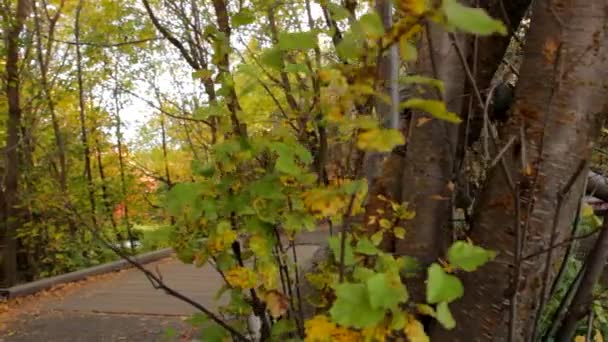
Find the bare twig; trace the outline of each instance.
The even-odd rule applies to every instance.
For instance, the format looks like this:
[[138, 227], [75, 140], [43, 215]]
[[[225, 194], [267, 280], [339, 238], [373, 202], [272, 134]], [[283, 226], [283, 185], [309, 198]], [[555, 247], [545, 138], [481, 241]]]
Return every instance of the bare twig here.
[[43, 37], [50, 39], [55, 42], [64, 44], [68, 45], [81, 46], [89, 46], [103, 48], [112, 48], [130, 45], [135, 45], [149, 42], [154, 41], [163, 40], [165, 37], [155, 37], [136, 40], [131, 41], [117, 42], [87, 42], [79, 41], [81, 42], [73, 41], [69, 41], [57, 39], [52, 38], [42, 34]]
[[575, 333], [578, 322], [582, 318], [589, 312], [590, 308], [589, 304], [592, 299], [592, 294], [593, 288], [600, 277], [605, 264], [608, 259], [608, 215], [605, 215], [600, 235], [596, 241], [594, 248], [586, 258], [584, 275], [582, 277], [581, 283], [572, 300], [570, 307], [562, 324], [556, 335], [558, 342], [562, 342], [571, 341]]
[[511, 136], [511, 137], [507, 143], [499, 152], [491, 162], [489, 168], [493, 168], [500, 159], [502, 159], [502, 158], [506, 152], [513, 144], [516, 140], [516, 138], [515, 136]]
[[[564, 199], [569, 193], [575, 183], [586, 168], [587, 162], [586, 160], [582, 160], [576, 170], [568, 180], [564, 187], [558, 191], [557, 198], [557, 204], [553, 219], [553, 223], [550, 237], [549, 246], [555, 245], [555, 240], [557, 237], [557, 229]], [[543, 282], [542, 282], [538, 309], [537, 313], [541, 313], [544, 308], [548, 296], [547, 289], [549, 282], [552, 258], [554, 248], [550, 248], [546, 253], [545, 266], [543, 273]], [[536, 334], [536, 328], [537, 324], [535, 324], [535, 329], [534, 333]]]

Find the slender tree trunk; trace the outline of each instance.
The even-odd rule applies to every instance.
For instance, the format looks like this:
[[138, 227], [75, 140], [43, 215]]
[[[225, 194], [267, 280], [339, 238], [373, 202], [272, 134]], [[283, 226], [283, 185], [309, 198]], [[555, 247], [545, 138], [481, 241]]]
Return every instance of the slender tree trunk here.
[[[166, 129], [165, 124], [164, 117], [161, 116], [161, 137], [163, 157], [165, 172], [165, 177], [168, 188], [170, 189], [173, 185], [169, 168], [168, 155], [167, 150], [167, 146]], [[175, 218], [171, 215], [170, 219], [171, 225], [175, 224]]]
[[20, 157], [21, 123], [22, 111], [20, 99], [20, 79], [19, 70], [20, 64], [19, 43], [19, 37], [23, 30], [25, 20], [29, 14], [30, 9], [28, 0], [18, 0], [15, 15], [4, 13], [4, 19], [8, 24], [6, 33], [6, 61], [5, 65], [6, 91], [8, 106], [7, 138], [4, 150], [5, 160], [4, 185], [4, 212], [1, 242], [3, 246], [2, 251], [2, 273], [0, 279], [3, 286], [9, 286], [15, 284], [17, 280], [17, 241], [15, 235], [20, 224], [19, 195], [20, 163]]
[[[135, 246], [134, 244], [135, 240], [131, 228], [131, 224], [129, 216], [129, 207], [127, 197], [128, 194], [127, 189], [123, 151], [124, 147], [123, 148], [122, 124], [120, 114], [120, 108], [118, 86], [118, 69], [116, 64], [114, 69], [116, 86], [114, 90], [115, 118], [116, 118], [116, 134], [118, 153], [121, 186], [122, 200], [124, 204], [124, 213], [123, 218], [127, 233], [130, 245], [132, 251], [135, 251]], [[164, 144], [164, 127], [163, 129], [163, 146]]]
[[110, 202], [105, 174], [103, 165], [99, 139], [95, 138], [95, 147], [99, 177], [100, 175], [102, 198], [106, 213], [109, 217], [111, 221], [111, 225], [118, 235], [116, 222], [113, 216], [112, 206]]
[[[401, 180], [401, 201], [409, 203], [416, 214], [414, 219], [406, 223], [407, 239], [395, 241], [395, 254], [400, 255], [408, 255], [416, 258], [425, 266], [437, 260], [442, 254], [450, 238], [450, 221], [452, 214], [452, 188], [453, 174], [458, 138], [458, 125], [446, 121], [434, 119], [427, 113], [415, 111], [411, 114]], [[459, 56], [448, 34], [443, 28], [433, 24], [428, 24], [423, 38], [417, 72], [422, 75], [438, 79], [444, 82], [445, 92], [442, 97], [435, 89], [427, 89], [427, 97], [444, 100], [449, 111], [458, 113], [462, 107], [465, 82], [465, 73], [461, 65]], [[411, 291], [417, 300], [422, 300], [424, 293], [423, 282], [421, 278], [415, 286], [411, 286]], [[456, 36], [459, 45], [464, 49], [464, 36]]]
[[568, 237], [586, 175], [586, 164], [590, 157], [592, 143], [600, 127], [599, 117], [606, 105], [605, 94], [602, 83], [606, 78], [605, 43], [606, 5], [604, 1], [573, 0], [557, 6], [551, 1], [537, 0], [533, 9], [533, 18], [524, 53], [524, 61], [516, 92], [516, 101], [511, 119], [501, 132], [504, 140], [523, 135], [523, 139], [506, 152], [504, 168], [499, 165], [491, 171], [475, 215], [470, 237], [475, 243], [498, 252], [497, 259], [477, 271], [462, 275], [466, 289], [464, 298], [452, 305], [457, 322], [455, 330], [448, 332], [439, 328], [432, 336], [433, 340], [468, 341], [528, 341], [534, 339], [539, 309], [545, 301], [557, 266], [562, 262], [562, 249], [556, 249], [529, 258], [525, 257], [546, 249], [555, 243]]
[[[57, 156], [59, 161], [58, 178], [60, 190], [65, 193], [67, 189], [67, 171], [65, 145], [62, 132], [61, 131], [55, 109], [55, 103], [52, 97], [50, 87], [48, 83], [48, 69], [50, 61], [50, 57], [52, 50], [55, 31], [54, 30], [55, 26], [60, 14], [59, 10], [51, 20], [49, 24], [48, 37], [48, 44], [44, 47], [42, 41], [41, 21], [36, 5], [36, 1], [32, 1], [35, 18], [37, 53], [38, 64], [40, 69], [40, 81], [51, 117], [52, 124], [57, 151]], [[46, 59], [44, 51], [46, 47]]]
[[85, 98], [83, 84], [82, 59], [80, 42], [80, 17], [84, 0], [79, 0], [76, 11], [74, 30], [77, 60], [77, 73], [79, 97], [79, 113], [81, 133], [81, 141], [83, 146], [84, 170], [87, 182], [87, 187], [91, 211], [91, 218], [94, 226], [97, 226], [96, 212], [95, 191], [93, 181], [91, 168], [90, 153], [86, 123], [85, 104]]

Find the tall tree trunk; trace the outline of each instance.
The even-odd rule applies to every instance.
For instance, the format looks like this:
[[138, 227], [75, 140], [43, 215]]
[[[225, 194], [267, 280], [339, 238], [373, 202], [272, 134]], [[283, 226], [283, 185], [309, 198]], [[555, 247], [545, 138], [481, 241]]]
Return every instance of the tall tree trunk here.
[[[173, 185], [171, 178], [171, 174], [170, 174], [168, 158], [167, 147], [166, 128], [164, 118], [165, 117], [161, 116], [161, 138], [163, 157], [165, 172], [165, 177], [169, 190]], [[175, 224], [175, 218], [171, 215], [170, 219], [171, 225]]]
[[498, 252], [497, 259], [475, 272], [462, 275], [465, 285], [465, 297], [452, 306], [457, 322], [455, 330], [448, 332], [439, 328], [432, 336], [433, 340], [468, 341], [526, 341], [534, 339], [539, 309], [545, 300], [557, 266], [562, 260], [562, 251], [558, 249], [532, 257], [525, 257], [543, 250], [568, 237], [586, 175], [586, 164], [590, 157], [593, 140], [600, 128], [599, 114], [604, 112], [606, 103], [603, 85], [608, 68], [605, 57], [605, 38], [606, 6], [605, 1], [574, 0], [557, 5], [553, 2], [537, 0], [533, 9], [533, 18], [524, 53], [524, 60], [516, 92], [516, 101], [511, 118], [501, 133], [505, 141], [523, 134], [523, 140], [509, 149], [505, 155], [505, 170], [498, 167], [491, 171], [475, 215], [470, 237], [475, 243]]
[[[407, 239], [397, 242], [387, 238], [383, 246], [402, 254], [417, 256], [425, 263], [435, 260], [442, 253], [442, 249], [450, 235], [449, 224], [452, 213], [450, 182], [456, 181], [454, 171], [461, 163], [462, 154], [455, 155], [456, 144], [462, 144], [458, 137], [459, 128], [452, 124], [436, 120], [422, 124], [426, 118], [424, 113], [414, 113], [406, 124], [401, 128], [406, 136], [407, 143], [405, 147], [393, 151], [386, 160], [380, 176], [370, 186], [371, 197], [366, 209], [366, 215], [374, 215], [378, 209], [384, 209], [388, 213], [385, 202], [376, 200], [378, 193], [395, 201], [409, 202], [414, 208], [418, 208], [414, 221], [410, 223]], [[466, 113], [465, 102], [461, 99], [465, 92], [464, 69], [455, 65], [461, 65], [458, 54], [447, 34], [438, 27], [430, 27], [431, 36], [421, 42], [420, 61], [417, 67], [420, 73], [441, 79], [446, 84], [446, 93], [443, 98], [448, 105], [449, 110], [459, 113]], [[511, 36], [493, 36], [478, 39], [477, 49], [472, 49], [471, 54], [478, 53], [477, 57], [469, 58], [475, 61], [474, 69], [479, 71], [473, 74], [479, 87], [487, 88], [503, 57]], [[518, 26], [530, 0], [508, 2], [505, 6], [510, 31], [514, 31]], [[501, 1], [487, 0], [479, 4], [494, 17], [503, 17]], [[471, 44], [463, 42], [462, 37], [458, 42], [464, 55]], [[419, 299], [423, 293], [422, 281], [420, 286], [413, 290]], [[433, 44], [434, 52], [431, 56], [429, 42]], [[464, 122], [460, 128], [464, 134]], [[433, 71], [433, 60], [437, 66]], [[411, 189], [418, 189], [414, 193]]]
[[[59, 163], [58, 174], [58, 180], [61, 192], [67, 192], [67, 170], [65, 146], [62, 132], [61, 131], [55, 109], [55, 103], [52, 97], [50, 86], [48, 80], [48, 70], [53, 46], [56, 23], [62, 11], [58, 10], [54, 16], [50, 19], [48, 33], [48, 43], [44, 47], [42, 40], [41, 19], [36, 5], [36, 1], [32, 1], [35, 22], [37, 53], [37, 58], [40, 71], [40, 81], [51, 117], [53, 130]], [[60, 6], [63, 7], [63, 0]]]
[[[430, 264], [441, 255], [450, 239], [449, 225], [452, 213], [451, 196], [456, 147], [458, 140], [458, 125], [446, 121], [434, 119], [427, 113], [414, 111], [410, 119], [401, 185], [401, 201], [409, 203], [416, 212], [415, 218], [407, 224], [407, 239], [395, 241], [395, 254], [400, 255], [407, 255], [415, 257], [424, 265]], [[427, 89], [428, 96], [435, 99], [443, 98], [449, 111], [458, 112], [462, 109], [465, 80], [465, 73], [461, 65], [460, 58], [447, 32], [441, 26], [429, 24], [422, 39], [419, 62], [417, 66], [417, 73], [425, 76], [439, 79], [445, 83], [445, 92], [442, 97], [435, 89]], [[424, 292], [422, 280], [416, 282], [421, 286], [411, 286], [411, 291], [417, 300], [422, 300]], [[464, 48], [464, 36], [456, 36], [459, 46]]]
[[[115, 113], [116, 123], [116, 134], [118, 154], [121, 185], [122, 204], [124, 202], [124, 212], [123, 219], [125, 224], [129, 242], [132, 251], [135, 251], [134, 238], [131, 227], [131, 224], [129, 216], [129, 206], [127, 198], [127, 189], [123, 150], [122, 122], [120, 115], [120, 108], [118, 80], [118, 69], [117, 64], [115, 64], [114, 73], [116, 85], [113, 96], [114, 96]], [[164, 127], [163, 129], [163, 146], [164, 144]]]
[[83, 86], [82, 58], [80, 40], [80, 17], [84, 0], [80, 0], [77, 4], [74, 28], [75, 41], [76, 45], [77, 65], [77, 74], [79, 97], [79, 113], [81, 133], [81, 141], [83, 146], [84, 170], [87, 182], [87, 187], [91, 211], [91, 219], [94, 226], [97, 226], [96, 212], [95, 193], [91, 169], [90, 152], [86, 123], [85, 106], [85, 98]]
[[20, 162], [19, 153], [20, 155], [21, 123], [22, 110], [20, 99], [20, 79], [19, 70], [20, 64], [19, 43], [19, 37], [23, 30], [25, 20], [29, 14], [30, 9], [28, 0], [18, 0], [15, 15], [8, 13], [4, 13], [4, 19], [8, 24], [6, 33], [6, 62], [5, 66], [6, 92], [8, 107], [7, 139], [4, 150], [5, 158], [5, 168], [3, 189], [4, 197], [4, 205], [3, 226], [1, 238], [2, 247], [2, 272], [0, 279], [3, 286], [9, 286], [15, 284], [17, 280], [17, 250], [16, 231], [20, 225], [19, 194]]

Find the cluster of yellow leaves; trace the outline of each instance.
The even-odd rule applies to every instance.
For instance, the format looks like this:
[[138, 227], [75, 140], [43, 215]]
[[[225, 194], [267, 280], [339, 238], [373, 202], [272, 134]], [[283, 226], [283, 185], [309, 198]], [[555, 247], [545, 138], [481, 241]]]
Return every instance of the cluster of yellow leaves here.
[[343, 213], [348, 203], [348, 198], [343, 194], [338, 193], [332, 189], [312, 189], [305, 192], [303, 196], [304, 203], [310, 211], [321, 215], [322, 216], [332, 216]]
[[405, 326], [404, 331], [410, 342], [429, 342], [430, 340], [428, 336], [424, 330], [424, 327], [420, 321], [417, 320], [412, 316], [407, 317], [407, 322]]
[[274, 264], [269, 262], [265, 262], [257, 265], [257, 275], [262, 285], [265, 289], [273, 289], [277, 287], [278, 279], [278, 267]]
[[427, 0], [400, 0], [396, 2], [396, 4], [399, 10], [406, 14], [417, 16], [421, 16], [427, 9]]
[[319, 71], [319, 79], [326, 84], [321, 90], [321, 105], [328, 118], [331, 120], [336, 121], [340, 120], [346, 113], [350, 112], [354, 105], [353, 97], [349, 95], [349, 87], [346, 79], [339, 70], [333, 69], [327, 69]]
[[256, 286], [257, 280], [256, 274], [250, 269], [245, 267], [236, 267], [226, 272], [225, 277], [230, 286], [237, 288], [246, 289], [250, 289]]
[[404, 144], [405, 142], [404, 136], [398, 130], [390, 129], [379, 129], [377, 128], [368, 130], [359, 134], [357, 142], [357, 147], [362, 150], [368, 151], [387, 152], [391, 151], [396, 146]]
[[235, 241], [237, 237], [237, 233], [230, 226], [229, 222], [220, 222], [215, 233], [211, 237], [207, 243], [207, 246], [210, 252], [214, 254], [221, 252], [227, 249]]
[[[593, 337], [593, 342], [604, 342], [603, 336], [599, 330], [595, 330], [595, 333]], [[585, 342], [587, 341], [586, 336], [580, 335], [575, 337], [574, 342]]]
[[[305, 323], [306, 335], [304, 342], [317, 342], [332, 341], [346, 342], [367, 341], [384, 342], [390, 333], [388, 329], [383, 326], [379, 326], [367, 328], [360, 331], [353, 330], [346, 327], [340, 326], [330, 321], [329, 317], [322, 315], [317, 315]], [[409, 334], [406, 326], [406, 333], [411, 342], [421, 342], [426, 340], [417, 339], [420, 335], [419, 327], [422, 328], [420, 322], [413, 320], [421, 326], [410, 326]], [[423, 329], [421, 333], [426, 336]]]
[[306, 335], [304, 342], [314, 342], [337, 341], [342, 342], [359, 341], [363, 338], [360, 333], [337, 325], [329, 320], [328, 316], [321, 315], [317, 315], [305, 323]]

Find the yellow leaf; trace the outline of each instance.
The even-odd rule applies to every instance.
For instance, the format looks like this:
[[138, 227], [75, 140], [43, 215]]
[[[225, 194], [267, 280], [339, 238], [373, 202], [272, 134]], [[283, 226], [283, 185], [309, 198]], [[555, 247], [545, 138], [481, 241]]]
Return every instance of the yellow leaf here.
[[416, 127], [420, 127], [425, 124], [433, 120], [429, 117], [419, 117], [416, 122]]
[[405, 140], [402, 134], [398, 130], [390, 129], [372, 129], [359, 134], [357, 142], [357, 145], [359, 149], [367, 151], [388, 152], [392, 150], [396, 146], [404, 144]]
[[431, 342], [428, 336], [424, 330], [422, 323], [410, 316], [404, 329], [404, 331], [410, 342]]
[[420, 16], [426, 11], [427, 7], [427, 0], [402, 0], [398, 2], [399, 9], [405, 13], [414, 16]]
[[378, 231], [371, 236], [371, 240], [373, 244], [377, 246], [378, 245], [382, 242], [383, 236], [383, 231]]
[[226, 280], [230, 286], [243, 289], [249, 289], [255, 287], [257, 281], [256, 278], [256, 274], [251, 270], [245, 267], [237, 267], [227, 271], [225, 275]]
[[265, 289], [272, 289], [277, 287], [278, 279], [278, 269], [276, 265], [271, 262], [260, 263], [256, 265], [257, 267], [256, 271], [259, 278], [261, 282]]
[[437, 194], [433, 195], [432, 196], [431, 194], [430, 199], [444, 201], [444, 200], [448, 200], [450, 198]]
[[346, 342], [361, 341], [360, 333], [356, 331], [340, 326], [336, 326], [331, 333], [331, 342]]
[[418, 52], [415, 45], [406, 37], [404, 36], [400, 38], [399, 43], [399, 49], [400, 55], [403, 61], [408, 62], [413, 62], [417, 60], [418, 56]]
[[417, 304], [417, 309], [420, 314], [429, 316], [434, 317], [435, 317], [436, 314], [434, 308], [429, 305], [425, 304]]
[[574, 337], [574, 342], [586, 342], [586, 337], [582, 335], [581, 335]]
[[395, 227], [394, 230], [394, 235], [399, 239], [403, 239], [405, 236], [406, 231], [405, 228], [401, 227]]
[[401, 104], [401, 107], [415, 109], [419, 110], [424, 111], [439, 119], [454, 123], [459, 123], [463, 120], [456, 114], [448, 111], [444, 102], [436, 100], [432, 100], [417, 98], [411, 98]]
[[593, 339], [593, 342], [604, 342], [604, 340], [601, 332], [599, 331], [601, 330], [596, 329], [595, 332]]
[[266, 304], [268, 309], [273, 317], [277, 318], [285, 314], [289, 306], [289, 302], [287, 297], [282, 293], [276, 290], [271, 290], [266, 293], [264, 300]]
[[381, 228], [387, 229], [391, 227], [391, 222], [388, 220], [384, 218], [383, 218], [379, 220], [379, 224]]
[[583, 203], [582, 205], [581, 212], [582, 217], [586, 218], [591, 217], [594, 215], [594, 211], [592, 206], [587, 203]]
[[331, 341], [331, 332], [337, 327], [334, 323], [329, 321], [328, 317], [323, 315], [318, 315], [310, 319], [305, 322], [305, 328], [306, 336], [304, 340], [306, 342]]

